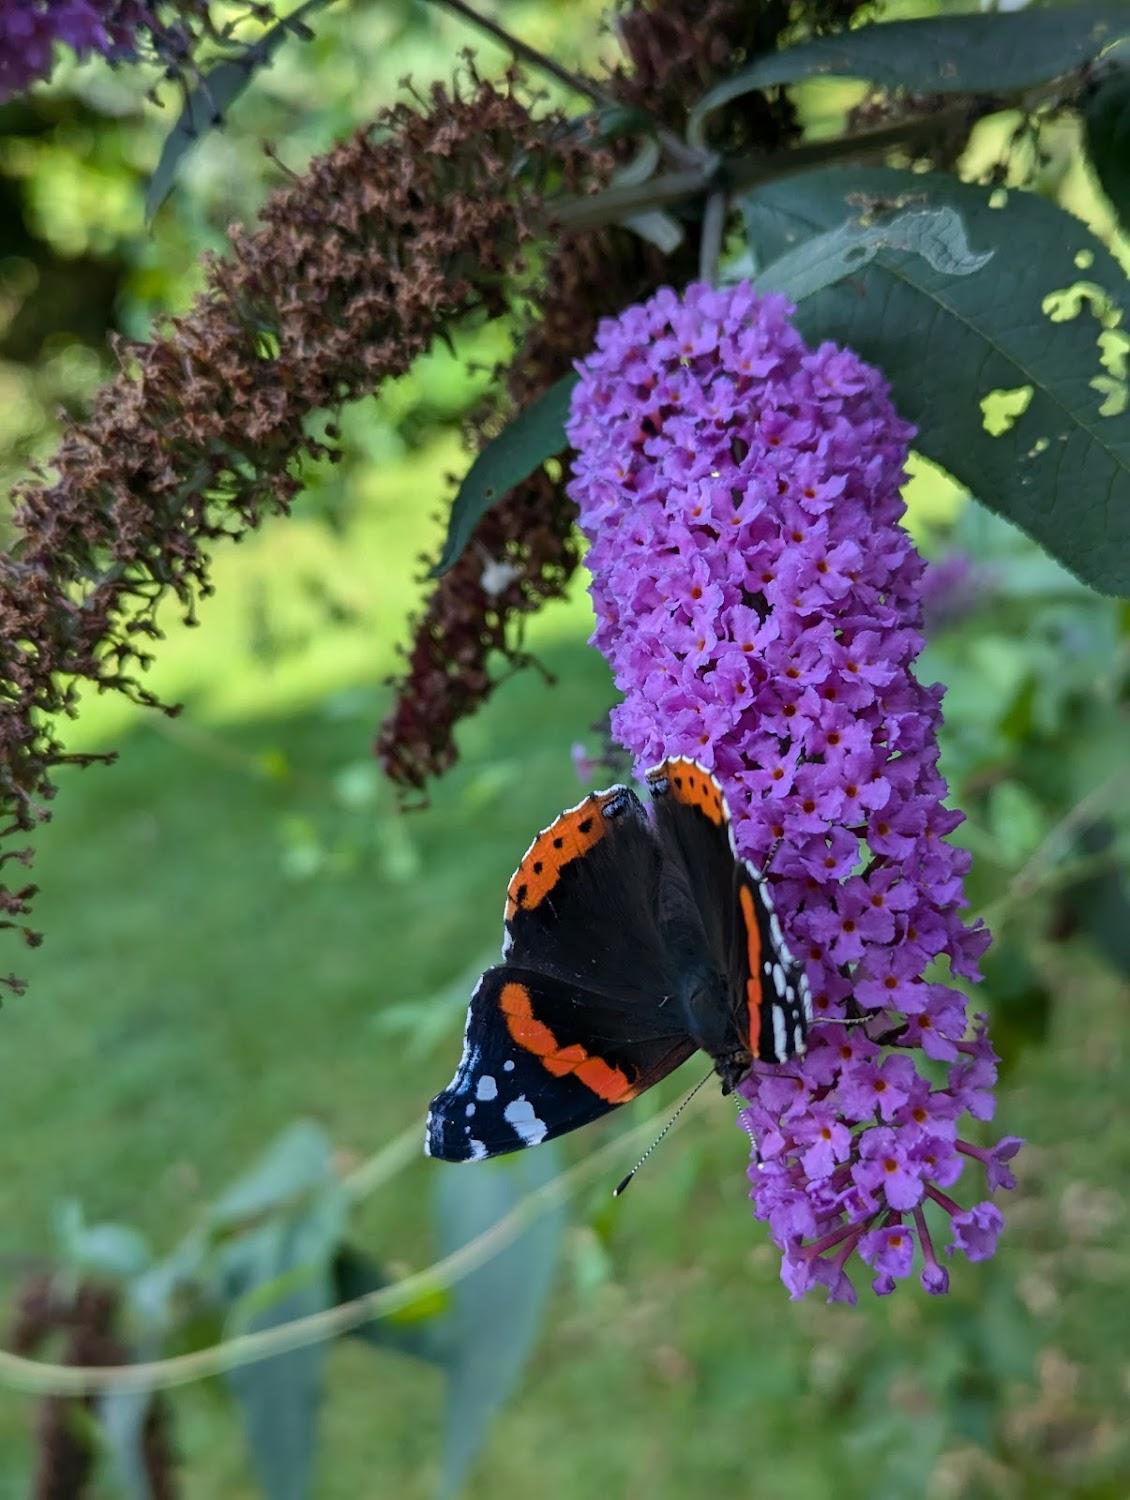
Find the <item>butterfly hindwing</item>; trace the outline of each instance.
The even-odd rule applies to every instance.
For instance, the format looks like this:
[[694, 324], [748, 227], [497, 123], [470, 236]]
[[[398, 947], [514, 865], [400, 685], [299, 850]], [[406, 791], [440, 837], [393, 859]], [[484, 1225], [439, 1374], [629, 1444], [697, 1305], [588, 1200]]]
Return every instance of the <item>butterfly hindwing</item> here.
[[451, 1084], [433, 1100], [428, 1116], [426, 1152], [446, 1161], [470, 1161], [508, 1153], [566, 1133], [626, 1103], [668, 1074], [696, 1049], [674, 1017], [668, 1021], [661, 1006], [642, 1007], [630, 998], [605, 996], [542, 973], [505, 963], [484, 973], [470, 1002], [462, 1058]]
[[812, 1008], [805, 971], [790, 954], [767, 885], [755, 868], [735, 853], [728, 802], [715, 776], [696, 761], [672, 757], [646, 773], [665, 859], [681, 864], [698, 908], [714, 962], [728, 976], [736, 1039], [755, 1059], [779, 1063], [803, 1051]]
[[624, 785], [592, 793], [537, 835], [507, 885], [503, 957], [508, 962], [615, 995], [636, 997], [642, 1004], [655, 1004], [669, 989], [666, 959], [657, 919], [661, 855], [657, 837], [637, 796]]

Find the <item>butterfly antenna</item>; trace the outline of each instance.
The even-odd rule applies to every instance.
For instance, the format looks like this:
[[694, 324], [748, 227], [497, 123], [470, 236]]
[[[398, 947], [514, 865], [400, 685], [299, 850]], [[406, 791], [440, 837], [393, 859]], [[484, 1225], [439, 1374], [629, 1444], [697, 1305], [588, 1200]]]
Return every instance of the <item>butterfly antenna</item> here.
[[668, 1121], [651, 1144], [645, 1151], [631, 1171], [627, 1174], [613, 1191], [613, 1197], [619, 1197], [625, 1191], [640, 1168], [672, 1128], [680, 1116], [701, 1089], [714, 1075], [713, 1068], [691, 1090], [680, 1103]]

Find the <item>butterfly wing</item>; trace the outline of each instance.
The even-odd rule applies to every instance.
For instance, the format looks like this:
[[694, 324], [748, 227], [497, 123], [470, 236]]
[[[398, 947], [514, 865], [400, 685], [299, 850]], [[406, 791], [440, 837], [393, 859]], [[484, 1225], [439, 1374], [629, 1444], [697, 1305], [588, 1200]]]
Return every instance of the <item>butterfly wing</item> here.
[[695, 761], [671, 757], [647, 773], [646, 779], [654, 801], [662, 857], [682, 870], [693, 896], [715, 966], [728, 977], [737, 1042], [754, 1058], [777, 1063], [803, 1051], [812, 1008], [805, 972], [789, 952], [768, 889], [755, 868], [735, 853], [730, 814], [724, 793], [713, 774]]
[[638, 798], [628, 787], [618, 786], [588, 795], [536, 836], [508, 884], [502, 957], [509, 963], [614, 996], [636, 1000], [643, 1007], [655, 1007], [671, 989], [671, 977], [658, 921], [658, 894], [662, 856], [656, 835]]
[[506, 1154], [560, 1136], [625, 1104], [674, 1070], [696, 1047], [674, 1017], [668, 1022], [662, 1005], [642, 1006], [633, 998], [606, 995], [537, 971], [506, 964], [487, 970], [476, 988], [469, 1007], [462, 1060], [450, 1084], [431, 1102], [424, 1150], [431, 1156], [455, 1163]]

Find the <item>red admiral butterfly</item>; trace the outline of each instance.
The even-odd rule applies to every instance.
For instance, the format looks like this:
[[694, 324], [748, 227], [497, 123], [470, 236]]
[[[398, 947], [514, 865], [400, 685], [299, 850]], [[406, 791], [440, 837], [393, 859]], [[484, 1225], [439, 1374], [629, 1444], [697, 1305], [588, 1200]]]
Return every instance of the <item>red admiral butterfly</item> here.
[[569, 1132], [640, 1095], [701, 1047], [713, 1060], [725, 1094], [733, 1090], [757, 1059], [779, 1063], [803, 1051], [812, 1008], [805, 972], [789, 953], [768, 891], [758, 872], [735, 853], [726, 798], [713, 774], [691, 759], [668, 759], [645, 777], [655, 806], [654, 826], [637, 796], [624, 785], [591, 794], [537, 835], [508, 884], [501, 964], [484, 972], [470, 1000], [462, 1058], [452, 1082], [430, 1104], [425, 1150], [448, 1162], [476, 1160], [511, 1152]]

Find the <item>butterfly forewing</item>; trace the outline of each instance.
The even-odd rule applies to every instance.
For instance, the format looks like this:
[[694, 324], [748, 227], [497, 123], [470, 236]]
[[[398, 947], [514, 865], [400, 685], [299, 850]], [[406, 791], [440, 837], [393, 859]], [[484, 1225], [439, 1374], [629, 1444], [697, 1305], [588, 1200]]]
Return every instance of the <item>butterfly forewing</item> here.
[[633, 997], [643, 1004], [656, 1004], [668, 991], [670, 978], [657, 920], [657, 897], [661, 858], [659, 843], [638, 797], [623, 785], [589, 795], [537, 835], [508, 884], [503, 955], [508, 962], [619, 997]]
[[804, 1051], [812, 1014], [809, 988], [804, 969], [790, 954], [767, 885], [746, 861], [735, 861], [733, 904], [739, 918], [730, 957], [731, 988], [735, 997], [740, 1026], [748, 1028], [749, 1050], [754, 1058], [771, 1063], [782, 1062]]
[[811, 1007], [804, 971], [790, 955], [767, 886], [754, 868], [735, 854], [729, 806], [716, 776], [698, 763], [684, 758], [670, 758], [646, 774], [655, 802], [657, 824], [665, 859], [682, 862], [717, 967], [728, 978], [735, 1042], [759, 1060], [780, 1062], [804, 1050]]

